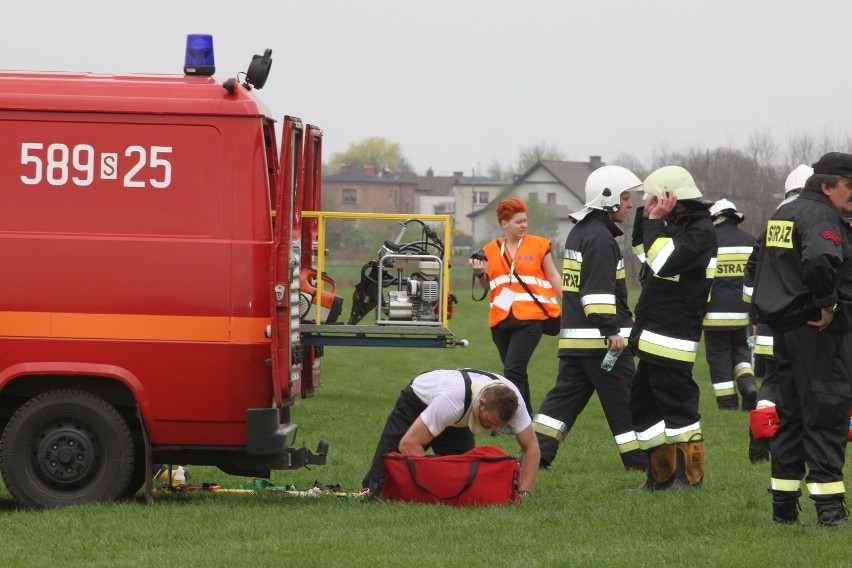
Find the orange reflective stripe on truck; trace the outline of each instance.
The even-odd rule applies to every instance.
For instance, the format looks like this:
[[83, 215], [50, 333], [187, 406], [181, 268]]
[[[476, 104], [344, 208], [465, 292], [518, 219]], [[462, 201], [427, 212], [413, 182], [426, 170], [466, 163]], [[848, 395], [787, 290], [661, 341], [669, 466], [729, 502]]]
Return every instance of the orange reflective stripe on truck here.
[[19, 312], [0, 312], [0, 337], [37, 337], [91, 339], [190, 341], [209, 342], [269, 342], [265, 335], [265, 328], [271, 321], [267, 318], [199, 316], [169, 316], [163, 315]]

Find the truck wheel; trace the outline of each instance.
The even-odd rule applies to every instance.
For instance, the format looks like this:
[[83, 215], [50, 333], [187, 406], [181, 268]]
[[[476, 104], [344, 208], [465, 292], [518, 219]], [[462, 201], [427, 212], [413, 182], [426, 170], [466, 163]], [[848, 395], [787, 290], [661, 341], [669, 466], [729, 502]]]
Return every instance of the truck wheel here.
[[0, 441], [0, 472], [12, 499], [24, 505], [36, 508], [46, 508], [116, 499], [125, 492], [134, 474], [134, 444], [127, 423], [114, 407], [96, 395], [76, 390], [54, 390], [34, 397], [17, 410], [8, 422]]

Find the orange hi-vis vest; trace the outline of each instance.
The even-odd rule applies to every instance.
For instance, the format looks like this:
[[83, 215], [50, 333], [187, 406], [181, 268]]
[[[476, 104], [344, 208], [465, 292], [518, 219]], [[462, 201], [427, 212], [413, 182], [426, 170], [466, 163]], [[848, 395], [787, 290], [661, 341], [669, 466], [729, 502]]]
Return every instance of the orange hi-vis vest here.
[[[493, 327], [508, 317], [510, 312], [494, 304], [496, 299], [504, 289], [508, 289], [515, 294], [510, 309], [515, 318], [519, 320], [542, 320], [560, 315], [561, 311], [557, 296], [561, 291], [555, 290], [545, 276], [542, 266], [545, 255], [551, 252], [551, 244], [549, 240], [539, 236], [527, 235], [522, 240], [514, 258], [514, 274], [511, 273], [512, 261], [508, 254], [501, 254], [501, 245], [505, 239], [497, 239], [486, 244], [483, 250], [487, 259], [487, 271], [490, 289], [490, 299], [489, 326]], [[519, 282], [518, 278], [522, 280], [548, 312], [543, 311]]]

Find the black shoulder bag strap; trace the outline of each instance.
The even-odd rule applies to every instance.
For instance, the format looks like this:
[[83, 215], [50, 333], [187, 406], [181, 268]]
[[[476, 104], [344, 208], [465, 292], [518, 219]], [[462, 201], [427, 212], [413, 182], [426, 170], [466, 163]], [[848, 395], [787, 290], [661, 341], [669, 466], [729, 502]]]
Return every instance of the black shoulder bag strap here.
[[512, 273], [518, 281], [519, 283], [548, 318], [552, 317], [541, 302], [537, 298], [526, 284], [517, 274], [508, 259], [505, 252], [504, 252], [503, 256], [509, 265]]

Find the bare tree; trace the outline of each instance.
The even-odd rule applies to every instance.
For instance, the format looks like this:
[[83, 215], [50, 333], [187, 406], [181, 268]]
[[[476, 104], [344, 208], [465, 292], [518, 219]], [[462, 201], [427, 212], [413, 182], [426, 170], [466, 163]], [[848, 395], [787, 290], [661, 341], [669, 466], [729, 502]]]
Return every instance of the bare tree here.
[[563, 152], [554, 144], [550, 144], [542, 140], [541, 142], [521, 148], [518, 162], [517, 171], [523, 173], [540, 160], [553, 160], [562, 161], [567, 160], [567, 155]]

